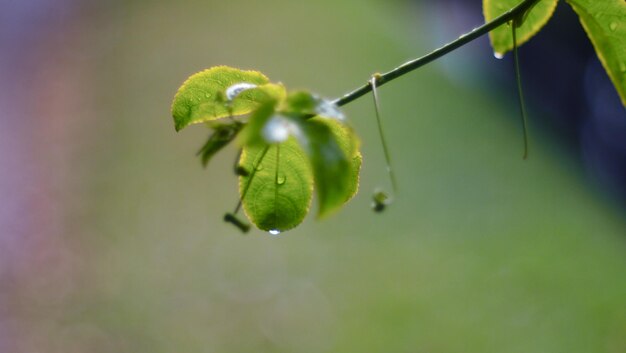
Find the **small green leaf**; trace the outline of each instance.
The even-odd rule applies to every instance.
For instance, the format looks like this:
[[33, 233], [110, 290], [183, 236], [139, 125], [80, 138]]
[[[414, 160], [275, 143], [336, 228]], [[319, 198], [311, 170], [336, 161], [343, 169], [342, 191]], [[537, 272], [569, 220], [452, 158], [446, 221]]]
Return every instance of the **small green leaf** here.
[[617, 90], [619, 94], [623, 105], [626, 106], [626, 2], [622, 0], [567, 0], [578, 15], [581, 23], [590, 39], [601, 62]]
[[331, 214], [340, 208], [353, 194], [355, 188], [353, 175], [350, 163], [336, 139], [335, 135], [329, 126], [324, 122], [310, 118], [299, 125], [302, 130], [302, 134], [300, 138], [301, 143], [310, 160], [313, 171], [319, 207], [318, 213], [318, 217], [322, 218]]
[[202, 165], [206, 167], [211, 158], [224, 147], [233, 141], [243, 126], [243, 124], [238, 122], [234, 122], [229, 124], [213, 124], [212, 128], [214, 131], [203, 146], [197, 153], [201, 157]]
[[[309, 156], [313, 170], [316, 190], [319, 206], [318, 217], [322, 218], [336, 211], [358, 191], [359, 172], [362, 159], [358, 149], [358, 140], [352, 130], [342, 122], [343, 116], [339, 109], [330, 102], [304, 91], [288, 94], [283, 112], [290, 120], [287, 124], [291, 123], [296, 128], [286, 125], [288, 130], [297, 130], [297, 136], [304, 149]], [[312, 118], [308, 117], [317, 114], [325, 115]]]
[[307, 157], [295, 138], [292, 137], [279, 144], [267, 145], [254, 145], [244, 146], [240, 161], [240, 165], [252, 172], [247, 176], [239, 176], [239, 187], [244, 209], [248, 217], [259, 229], [267, 231], [285, 231], [291, 229], [300, 224], [308, 212], [312, 198], [313, 186], [313, 174]]
[[242, 145], [263, 145], [270, 141], [266, 141], [261, 133], [270, 119], [274, 116], [277, 103], [277, 100], [268, 100], [260, 105], [251, 115], [245, 127], [240, 134], [239, 143]]
[[315, 115], [315, 108], [318, 103], [318, 99], [313, 95], [306, 91], [296, 91], [294, 92], [290, 92], [286, 99], [284, 110], [294, 113], [298, 113], [302, 115]]
[[[540, 0], [523, 15], [523, 22], [520, 27], [516, 29], [517, 37], [517, 45], [520, 46], [536, 34], [548, 21], [551, 17], [557, 5], [557, 0]], [[490, 32], [489, 35], [492, 46], [497, 56], [501, 56], [513, 49], [513, 42], [510, 27], [503, 25]], [[483, 11], [486, 22], [493, 20], [519, 4], [524, 0], [483, 0]]]
[[224, 66], [219, 66], [202, 71], [191, 76], [179, 89], [172, 104], [172, 113], [177, 131], [189, 125], [222, 118], [231, 115], [236, 116], [250, 113], [261, 103], [270, 98], [281, 99], [285, 94], [283, 85], [277, 84], [271, 84], [266, 76], [256, 71], [246, 71]]
[[281, 108], [287, 113], [308, 116], [315, 116], [317, 115], [342, 121], [346, 119], [343, 114], [337, 106], [330, 101], [317, 96], [305, 91], [297, 91], [289, 94], [286, 99], [285, 106]]
[[345, 191], [346, 198], [344, 202], [348, 201], [358, 193], [360, 168], [362, 164], [362, 156], [359, 149], [360, 147], [360, 142], [357, 136], [351, 127], [336, 120], [318, 116], [311, 120], [327, 126], [330, 130], [333, 136], [343, 153], [347, 157], [350, 167], [346, 172], [348, 176], [348, 187]]

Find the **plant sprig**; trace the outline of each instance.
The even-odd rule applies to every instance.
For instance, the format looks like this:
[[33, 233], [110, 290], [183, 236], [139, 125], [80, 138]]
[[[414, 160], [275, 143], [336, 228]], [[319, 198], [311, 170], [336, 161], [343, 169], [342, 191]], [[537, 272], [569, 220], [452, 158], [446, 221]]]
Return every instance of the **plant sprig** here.
[[[300, 224], [309, 211], [314, 189], [318, 200], [318, 217], [323, 218], [337, 211], [357, 193], [362, 159], [358, 138], [339, 108], [373, 91], [378, 125], [393, 190], [397, 189], [395, 176], [392, 172], [389, 153], [382, 132], [377, 88], [417, 69], [488, 33], [497, 57], [513, 49], [519, 99], [524, 132], [524, 159], [528, 152], [526, 113], [523, 97], [519, 65], [518, 46], [536, 34], [550, 18], [558, 0], [483, 0], [486, 23], [424, 56], [407, 62], [386, 73], [374, 75], [367, 83], [334, 100], [328, 100], [306, 91], [288, 92], [281, 83], [273, 83], [261, 72], [241, 70], [225, 66], [214, 67], [193, 75], [179, 88], [172, 105], [172, 113], [177, 131], [191, 124], [206, 123], [213, 132], [198, 154], [205, 166], [212, 156], [234, 140], [241, 148], [234, 170], [239, 179], [239, 201], [233, 213], [227, 213], [224, 220], [247, 232], [250, 226], [237, 216], [242, 207], [248, 218], [257, 228], [277, 234]], [[626, 27], [613, 22], [601, 30], [588, 24], [598, 20], [583, 10], [593, 8], [598, 17], [617, 16], [626, 23], [626, 8], [621, 0], [608, 0], [601, 5], [590, 0], [568, 0], [579, 14], [603, 63], [626, 105], [626, 80], [622, 74], [626, 59], [626, 35], [605, 41], [605, 31], [624, 33]], [[374, 209], [381, 212], [389, 202], [389, 198], [381, 191], [374, 194]], [[511, 23], [512, 31], [507, 35], [501, 25]], [[510, 4], [510, 10], [502, 11], [502, 4]]]

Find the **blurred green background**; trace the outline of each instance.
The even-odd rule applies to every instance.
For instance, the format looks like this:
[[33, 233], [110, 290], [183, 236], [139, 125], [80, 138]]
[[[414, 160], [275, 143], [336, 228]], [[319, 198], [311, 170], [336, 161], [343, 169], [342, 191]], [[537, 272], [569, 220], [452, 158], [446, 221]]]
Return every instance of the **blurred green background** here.
[[[488, 87], [458, 83], [445, 74], [440, 63], [431, 64], [380, 89], [383, 118], [401, 190], [384, 214], [374, 214], [370, 208], [372, 190], [388, 186], [370, 95], [344, 108], [363, 141], [364, 164], [359, 195], [334, 217], [319, 223], [311, 216], [298, 228], [275, 237], [256, 230], [244, 236], [221, 219], [236, 203], [237, 189], [231, 166], [236, 150], [230, 146], [204, 171], [194, 155], [208, 133], [201, 125], [175, 134], [169, 108], [176, 89], [190, 74], [220, 64], [261, 71], [290, 88], [308, 88], [326, 97], [336, 97], [365, 82], [373, 72], [384, 71], [435, 48], [428, 7], [397, 0], [287, 1], [161, 1], [60, 2], [37, 11], [53, 11], [51, 23], [35, 22], [36, 29], [19, 53], [4, 69], [5, 77], [20, 77], [2, 86], [8, 109], [2, 134], [4, 141], [3, 199], [4, 224], [0, 268], [0, 352], [288, 352], [292, 353], [345, 352], [626, 352], [626, 214], [588, 183], [579, 161], [542, 126], [531, 126], [531, 158], [524, 162], [514, 86]], [[450, 55], [457, 70], [471, 71], [461, 52]], [[531, 110], [538, 121], [547, 113], [537, 104]]]

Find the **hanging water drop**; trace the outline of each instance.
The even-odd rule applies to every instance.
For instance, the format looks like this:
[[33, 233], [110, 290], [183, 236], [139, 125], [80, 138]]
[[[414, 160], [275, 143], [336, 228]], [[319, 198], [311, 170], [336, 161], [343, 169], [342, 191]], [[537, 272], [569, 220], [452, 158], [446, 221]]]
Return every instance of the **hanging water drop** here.
[[499, 60], [504, 58], [504, 54], [502, 53], [494, 52], [494, 56], [496, 59], [500, 59]]
[[276, 229], [271, 229], [273, 230], [269, 230], [269, 234], [272, 235], [278, 235], [282, 232], [280, 230]]

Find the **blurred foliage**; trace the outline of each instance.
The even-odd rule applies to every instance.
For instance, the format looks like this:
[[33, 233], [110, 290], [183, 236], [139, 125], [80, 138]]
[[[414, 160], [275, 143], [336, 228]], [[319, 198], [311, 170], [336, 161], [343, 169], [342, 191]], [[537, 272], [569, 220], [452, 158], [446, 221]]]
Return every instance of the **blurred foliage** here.
[[626, 2], [618, 0], [611, 0], [600, 2], [588, 0], [570, 0], [568, 1], [579, 16], [581, 23], [592, 42], [599, 58], [617, 90], [621, 98], [623, 106], [626, 106]]

